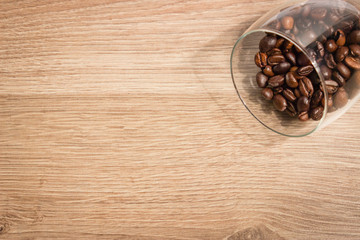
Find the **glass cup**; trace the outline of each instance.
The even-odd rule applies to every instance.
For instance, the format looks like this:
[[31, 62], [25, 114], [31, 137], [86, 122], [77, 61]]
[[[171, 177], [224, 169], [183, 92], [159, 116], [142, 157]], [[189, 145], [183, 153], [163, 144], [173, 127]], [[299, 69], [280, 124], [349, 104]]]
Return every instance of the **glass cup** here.
[[236, 91], [245, 107], [259, 122], [272, 131], [287, 136], [305, 136], [326, 126], [338, 118], [352, 106], [360, 97], [360, 24], [359, 15], [360, 1], [356, 0], [325, 0], [312, 0], [308, 1], [291, 1], [271, 11], [262, 17], [249, 27], [237, 41], [233, 48], [231, 56], [231, 74]]

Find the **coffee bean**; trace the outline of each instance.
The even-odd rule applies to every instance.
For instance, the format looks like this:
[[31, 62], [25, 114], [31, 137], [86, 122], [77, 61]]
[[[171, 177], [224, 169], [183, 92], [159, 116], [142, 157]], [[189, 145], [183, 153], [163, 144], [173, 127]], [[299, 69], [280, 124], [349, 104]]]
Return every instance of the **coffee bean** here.
[[301, 14], [303, 18], [307, 18], [309, 15], [311, 11], [311, 6], [308, 4], [307, 4], [303, 6], [302, 12]]
[[273, 77], [271, 77], [268, 81], [268, 86], [273, 88], [278, 87], [284, 84], [285, 80], [284, 75], [277, 75]]
[[341, 62], [348, 56], [349, 52], [349, 48], [347, 46], [343, 46], [339, 48], [338, 49], [336, 52], [335, 57], [337, 62]]
[[285, 98], [291, 102], [293, 102], [297, 99], [292, 90], [288, 88], [287, 88], [285, 89], [284, 89], [282, 93]]
[[283, 87], [280, 86], [278, 87], [273, 88], [273, 90], [274, 94], [279, 94], [283, 92]]
[[261, 40], [259, 44], [259, 46], [260, 52], [265, 53], [269, 51], [270, 50], [275, 47], [277, 40], [277, 38], [276, 37], [267, 35], [268, 36], [266, 36], [262, 39]]
[[335, 80], [341, 88], [345, 83], [345, 78], [343, 77], [342, 76], [338, 71], [333, 71], [332, 76], [333, 80]]
[[325, 50], [323, 45], [320, 41], [316, 41], [316, 48], [318, 56], [323, 57], [324, 57], [325, 53]]
[[286, 50], [290, 50], [294, 45], [291, 41], [287, 40], [285, 40], [283, 44], [284, 49]]
[[272, 49], [267, 52], [267, 55], [270, 56], [278, 55], [282, 55], [282, 51], [278, 48], [277, 49], [276, 47]]
[[295, 73], [293, 72], [288, 72], [286, 75], [286, 83], [289, 87], [294, 88], [298, 87], [298, 83], [296, 78], [295, 77]]
[[273, 98], [273, 91], [269, 88], [264, 88], [261, 93], [262, 93], [262, 95], [264, 98], [265, 99], [269, 101]]
[[359, 44], [360, 42], [360, 30], [356, 30], [352, 32], [351, 32], [348, 38], [349, 43], [352, 44]]
[[299, 113], [298, 119], [302, 121], [308, 121], [309, 119], [309, 117], [308, 112], [303, 112]]
[[309, 29], [302, 33], [304, 34], [299, 35], [299, 40], [305, 45], [307, 45], [315, 41], [317, 37], [317, 35], [313, 30]]
[[294, 24], [292, 31], [292, 32], [294, 35], [298, 35], [300, 32], [300, 31], [296, 24]]
[[318, 121], [323, 117], [324, 108], [321, 106], [317, 106], [319, 107], [313, 108], [310, 112], [310, 116], [313, 120]]
[[346, 37], [344, 32], [340, 29], [338, 29], [335, 34], [335, 38], [334, 38], [336, 42], [336, 45], [341, 46], [345, 45], [346, 41]]
[[297, 87], [295, 90], [294, 88], [294, 95], [298, 98], [300, 98], [301, 97], [301, 93]]
[[325, 47], [328, 52], [332, 53], [336, 51], [338, 47], [333, 39], [331, 39], [327, 41], [325, 45]]
[[353, 56], [349, 56], [345, 58], [345, 61], [346, 65], [352, 69], [356, 70], [360, 70], [360, 60], [359, 58], [351, 57]]
[[267, 55], [264, 53], [258, 52], [255, 56], [255, 62], [258, 67], [261, 68], [265, 67], [267, 64]]
[[280, 30], [281, 28], [281, 22], [278, 20], [276, 19], [272, 21], [268, 24], [269, 27], [276, 30]]
[[317, 56], [317, 55], [316, 51], [311, 48], [309, 49], [307, 49], [310, 59], [311, 60], [316, 60]]
[[351, 56], [358, 57], [360, 56], [360, 45], [356, 44], [353, 44], [349, 46], [350, 50], [350, 53], [353, 55]]
[[312, 21], [310, 19], [306, 18], [299, 18], [296, 23], [297, 27], [302, 31], [302, 30], [309, 29], [311, 27], [312, 23]]
[[327, 14], [327, 9], [323, 7], [317, 7], [319, 8], [315, 8], [311, 10], [310, 15], [312, 19], [317, 20], [321, 20], [325, 18]]
[[283, 63], [279, 63], [279, 64], [274, 66], [273, 68], [273, 72], [276, 74], [283, 74], [287, 73], [291, 66], [292, 65], [288, 62], [281, 62]]
[[285, 98], [282, 95], [278, 94], [273, 97], [273, 104], [276, 110], [281, 111], [285, 111], [286, 107], [287, 107], [287, 103]]
[[285, 40], [284, 38], [278, 38], [276, 43], [275, 48], [279, 48], [278, 49], [281, 47]]
[[332, 10], [331, 8], [331, 10], [328, 14], [328, 20], [330, 24], [334, 24], [340, 21], [340, 14], [336, 13], [333, 8]]
[[287, 102], [287, 107], [285, 111], [292, 117], [295, 117], [297, 113], [297, 112], [293, 104], [294, 103], [292, 103], [288, 101]]
[[293, 65], [296, 65], [296, 55], [292, 52], [287, 52], [289, 53], [285, 53], [285, 56], [288, 61]]
[[294, 24], [294, 18], [290, 16], [286, 16], [282, 18], [281, 21], [283, 28], [287, 30], [291, 30], [293, 28]]
[[296, 72], [298, 68], [297, 66], [292, 66], [289, 70], [289, 72]]
[[332, 72], [331, 69], [330, 69], [325, 65], [321, 65], [320, 67], [321, 73], [322, 73], [325, 80], [329, 80], [331, 77]]
[[310, 107], [310, 103], [309, 98], [305, 97], [307, 96], [302, 96], [298, 99], [297, 104], [297, 110], [300, 112], [306, 112], [308, 111]]
[[341, 76], [345, 78], [345, 80], [349, 79], [351, 75], [351, 70], [344, 64], [340, 62], [340, 63], [337, 64], [336, 68], [339, 72], [341, 75]]
[[320, 89], [316, 91], [313, 96], [311, 100], [311, 107], [315, 107], [319, 105], [319, 104], [323, 98], [324, 95], [322, 91]]
[[282, 55], [273, 55], [267, 58], [269, 59], [267, 61], [270, 66], [273, 66], [278, 65], [278, 64], [286, 61], [285, 57]]
[[305, 66], [298, 68], [297, 73], [298, 75], [303, 76], [308, 76], [314, 69], [312, 65], [308, 65], [306, 66]]
[[260, 73], [257, 73], [256, 78], [257, 83], [260, 88], [262, 88], [266, 87], [268, 79], [268, 77], [264, 74], [262, 72], [258, 72]]
[[327, 66], [331, 69], [335, 68], [336, 64], [336, 63], [332, 54], [330, 53], [326, 53], [324, 57], [324, 59], [326, 63]]
[[314, 91], [314, 89], [312, 83], [310, 79], [306, 77], [303, 77], [299, 82], [299, 89], [302, 95], [307, 97], [311, 97], [313, 95]]
[[338, 91], [334, 96], [334, 106], [337, 108], [341, 108], [345, 106], [347, 104], [348, 100], [348, 95], [346, 91], [342, 86], [341, 89], [340, 87]]
[[328, 93], [329, 94], [333, 94], [338, 91], [339, 85], [336, 81], [332, 80], [325, 80], [325, 84], [326, 90]]
[[271, 77], [272, 77], [276, 74], [274, 74], [271, 66], [269, 65], [265, 66], [265, 68], [263, 70], [263, 72], [266, 76]]
[[310, 60], [308, 58], [304, 53], [300, 53], [297, 58], [297, 63], [301, 66], [305, 66], [311, 64]]

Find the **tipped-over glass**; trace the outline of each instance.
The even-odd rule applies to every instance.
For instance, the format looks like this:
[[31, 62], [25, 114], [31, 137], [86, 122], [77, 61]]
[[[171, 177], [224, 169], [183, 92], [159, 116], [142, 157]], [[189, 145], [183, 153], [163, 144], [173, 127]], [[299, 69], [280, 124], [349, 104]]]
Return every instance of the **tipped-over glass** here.
[[238, 40], [234, 46], [231, 57], [231, 74], [236, 91], [247, 110], [262, 124], [273, 131], [286, 136], [305, 136], [327, 125], [339, 117], [351, 107], [360, 98], [360, 24], [359, 15], [360, 1], [326, 0], [312, 0], [308, 1], [292, 1], [271, 11], [254, 23]]

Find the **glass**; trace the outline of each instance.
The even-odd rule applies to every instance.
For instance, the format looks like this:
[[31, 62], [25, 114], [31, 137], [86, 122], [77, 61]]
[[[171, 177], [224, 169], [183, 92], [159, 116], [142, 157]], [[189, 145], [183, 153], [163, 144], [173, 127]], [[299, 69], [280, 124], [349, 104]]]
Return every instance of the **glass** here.
[[[360, 49], [360, 28], [359, 11], [360, 1], [326, 0], [313, 0], [311, 1], [291, 1], [271, 11], [258, 20], [244, 32], [235, 44], [231, 56], [231, 74], [236, 91], [247, 110], [264, 126], [277, 133], [287, 136], [305, 136], [326, 126], [338, 118], [352, 106], [360, 98]], [[296, 116], [289, 116], [294, 114], [294, 109], [288, 114], [276, 110], [271, 102], [264, 99], [256, 79], [257, 72], [264, 71], [264, 66], [268, 65], [272, 71], [275, 66], [270, 66], [269, 61], [270, 54], [279, 54], [270, 51], [266, 52], [267, 57], [261, 69], [254, 63], [254, 57], [259, 51], [259, 43], [266, 36], [274, 36], [285, 39], [285, 43], [282, 42], [280, 55], [284, 55], [286, 51], [294, 52], [297, 57], [297, 63], [289, 65], [300, 67], [305, 65], [299, 65], [299, 56], [303, 54], [313, 68], [312, 77], [306, 76], [311, 80], [314, 90], [308, 98], [309, 102], [313, 100], [316, 91], [321, 91], [323, 98], [318, 104], [311, 105], [307, 115], [310, 119], [306, 121], [300, 121], [299, 118], [306, 119], [306, 112], [298, 112], [298, 98], [292, 102], [286, 98], [287, 112], [295, 107]], [[274, 94], [280, 94], [284, 96], [284, 89], [289, 89], [293, 93], [299, 94], [299, 87], [289, 87], [287, 80], [279, 89], [266, 82]], [[315, 114], [313, 109], [317, 106], [324, 113], [315, 120], [311, 119]], [[304, 82], [299, 74], [296, 74], [298, 85]], [[288, 70], [300, 73], [294, 67]], [[326, 67], [331, 70], [330, 75], [325, 71]], [[284, 61], [290, 62], [287, 56]], [[292, 46], [289, 51], [287, 46]], [[322, 53], [321, 46], [325, 49]], [[283, 77], [287, 79], [284, 72]], [[344, 53], [340, 52], [341, 47]]]

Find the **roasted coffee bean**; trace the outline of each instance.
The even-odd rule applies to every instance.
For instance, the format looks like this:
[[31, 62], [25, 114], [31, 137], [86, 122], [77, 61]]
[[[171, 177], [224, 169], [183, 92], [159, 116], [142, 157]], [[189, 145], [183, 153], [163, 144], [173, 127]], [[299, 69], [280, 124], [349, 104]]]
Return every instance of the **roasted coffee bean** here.
[[345, 83], [345, 78], [343, 77], [342, 76], [338, 71], [333, 71], [332, 75], [332, 79], [336, 81], [341, 88]]
[[353, 55], [351, 56], [358, 57], [360, 56], [360, 45], [356, 44], [353, 44], [349, 46], [350, 50], [350, 53]]
[[297, 88], [295, 89], [294, 90], [294, 94], [297, 98], [301, 97], [301, 93], [299, 89]]
[[273, 68], [273, 72], [276, 74], [283, 74], [287, 73], [291, 66], [292, 65], [288, 62], [281, 62], [283, 63], [279, 63], [279, 64], [274, 66]]
[[338, 91], [339, 86], [337, 82], [333, 80], [325, 80], [325, 84], [326, 90], [328, 93], [329, 94], [333, 94]]
[[283, 87], [279, 86], [281, 87], [277, 87], [273, 88], [274, 95], [275, 94], [279, 94], [283, 92]]
[[334, 33], [334, 29], [333, 27], [328, 25], [322, 20], [321, 20], [316, 23], [318, 24], [313, 25], [313, 27], [314, 31], [318, 34], [323, 34], [325, 36], [329, 36], [333, 34]]
[[315, 107], [318, 106], [322, 99], [324, 95], [324, 94], [320, 89], [316, 91], [313, 96], [311, 100], [311, 107]]
[[291, 102], [293, 102], [297, 99], [292, 90], [287, 88], [285, 89], [284, 89], [282, 93], [285, 98]]
[[283, 44], [284, 49], [286, 50], [290, 50], [294, 45], [291, 41], [287, 40], [285, 40]]
[[317, 55], [321, 57], [324, 57], [325, 53], [325, 50], [323, 45], [320, 41], [316, 41], [316, 45]]
[[326, 63], [327, 66], [331, 69], [335, 68], [336, 64], [336, 63], [332, 54], [330, 53], [326, 53], [324, 57], [324, 59]]
[[313, 95], [314, 91], [314, 89], [312, 83], [310, 79], [306, 77], [303, 77], [299, 82], [299, 88], [300, 92], [303, 96], [310, 97]]
[[313, 108], [310, 112], [310, 116], [313, 120], [318, 121], [323, 117], [324, 108], [321, 106], [317, 106], [319, 107]]
[[298, 68], [297, 66], [292, 66], [289, 70], [289, 72], [296, 72]]
[[[328, 95], [327, 103], [328, 107], [328, 111], [333, 108], [333, 97], [332, 95]], [[325, 107], [325, 97], [324, 97], [321, 102], [322, 106]]]
[[264, 53], [262, 53], [258, 52], [255, 56], [255, 62], [258, 67], [261, 68], [265, 67], [267, 64], [267, 55]]
[[281, 47], [285, 40], [284, 38], [278, 38], [276, 43], [275, 48], [279, 48], [278, 49]]
[[300, 112], [307, 112], [310, 108], [310, 103], [309, 98], [306, 97], [306, 96], [302, 96], [298, 99], [297, 104], [297, 110]]
[[266, 87], [268, 79], [268, 76], [267, 76], [261, 72], [260, 72], [258, 73], [257, 73], [256, 77], [256, 81], [259, 87], [262, 88]]
[[308, 65], [306, 66], [305, 66], [298, 68], [297, 73], [298, 75], [303, 76], [308, 76], [314, 69], [312, 65]]
[[260, 52], [265, 53], [269, 51], [270, 50], [275, 47], [277, 40], [278, 39], [274, 36], [271, 36], [267, 35], [260, 41], [259, 46]]
[[327, 37], [326, 36], [322, 34], [322, 35], [319, 36], [318, 40], [320, 43], [325, 44], [327, 40]]
[[296, 116], [297, 112], [293, 104], [294, 103], [292, 103], [288, 101], [287, 102], [287, 107], [285, 111], [291, 116], [294, 117]]
[[274, 48], [269, 51], [267, 53], [268, 56], [281, 55], [282, 55], [282, 51], [278, 48]]
[[349, 79], [351, 75], [351, 70], [344, 64], [340, 62], [340, 63], [337, 64], [336, 68], [339, 72], [341, 75], [341, 76], [345, 78], [345, 80]]
[[299, 113], [298, 119], [302, 121], [308, 121], [309, 119], [309, 117], [308, 112], [303, 112]]
[[271, 66], [269, 65], [265, 66], [265, 68], [263, 70], [263, 72], [266, 76], [271, 77], [272, 77], [276, 74], [274, 74]]
[[287, 102], [286, 100], [282, 95], [278, 94], [273, 97], [273, 104], [276, 110], [281, 111], [285, 111], [285, 110], [287, 106]]
[[351, 56], [349, 56], [345, 58], [345, 61], [346, 65], [352, 69], [356, 70], [360, 70], [360, 58], [356, 58]]
[[278, 87], [284, 84], [285, 80], [284, 75], [277, 75], [273, 77], [271, 77], [268, 81], [268, 86], [273, 88]]
[[281, 29], [281, 22], [278, 20], [276, 19], [274, 20], [268, 24], [269, 27], [274, 29], [279, 30]]
[[331, 69], [330, 69], [325, 65], [321, 65], [320, 67], [321, 73], [322, 73], [325, 80], [329, 80], [331, 77], [332, 72]]
[[338, 47], [333, 39], [328, 40], [325, 44], [325, 48], [328, 52], [332, 53], [336, 51]]
[[315, 71], [313, 71], [308, 77], [311, 81], [312, 82], [314, 87], [318, 86], [322, 83], [321, 82], [320, 78], [317, 72]]
[[353, 26], [354, 25], [352, 21], [351, 20], [349, 21], [343, 21], [339, 23], [338, 27], [343, 30], [345, 34], [347, 34], [352, 30]]
[[296, 22], [297, 27], [301, 30], [309, 29], [311, 27], [312, 23], [312, 21], [310, 19], [306, 18], [299, 18]]
[[308, 58], [304, 53], [300, 53], [297, 58], [297, 63], [301, 66], [305, 66], [311, 64], [310, 60]]
[[292, 31], [292, 32], [294, 35], [298, 35], [300, 32], [300, 31], [296, 24], [294, 24]]
[[267, 58], [269, 59], [267, 61], [270, 66], [273, 66], [278, 65], [278, 64], [286, 61], [285, 57], [282, 55], [273, 55]]
[[310, 57], [310, 59], [316, 60], [315, 59], [317, 58], [317, 54], [316, 51], [311, 48], [306, 50], [309, 52], [308, 53]]
[[298, 87], [298, 82], [296, 78], [295, 77], [295, 73], [293, 72], [288, 72], [286, 75], [286, 83], [289, 87], [294, 88]]
[[351, 32], [349, 36], [348, 35], [348, 40], [350, 44], [359, 44], [360, 42], [360, 30], [356, 30], [352, 32]]
[[339, 22], [340, 18], [341, 18], [340, 15], [339, 13], [338, 15], [338, 13], [333, 10], [335, 9], [331, 9], [329, 13], [328, 12], [328, 17], [327, 17], [330, 24], [333, 24]]
[[264, 88], [261, 93], [262, 93], [262, 95], [264, 98], [265, 99], [269, 101], [273, 98], [273, 91], [269, 88]]
[[334, 106], [337, 108], [341, 108], [345, 106], [347, 104], [348, 100], [348, 95], [346, 91], [342, 86], [341, 88], [339, 88], [337, 92], [334, 96]]
[[303, 6], [301, 15], [302, 15], [303, 18], [307, 18], [309, 15], [311, 11], [311, 6], [308, 4], [307, 4]]
[[338, 29], [335, 34], [335, 37], [334, 38], [336, 42], [335, 42], [337, 46], [341, 46], [345, 45], [346, 41], [346, 37], [344, 32], [340, 29]]
[[338, 49], [336, 52], [335, 57], [337, 62], [341, 62], [348, 56], [349, 52], [349, 48], [347, 46], [343, 46], [339, 48]]
[[294, 18], [290, 16], [286, 16], [281, 19], [282, 27], [287, 30], [291, 30], [293, 28], [294, 24]]
[[285, 56], [288, 61], [293, 65], [296, 65], [296, 55], [292, 52], [287, 52], [289, 53], [285, 53]]
[[327, 9], [323, 7], [317, 7], [319, 8], [315, 8], [311, 10], [310, 15], [312, 19], [317, 20], [321, 20], [325, 18], [327, 14]]
[[303, 34], [299, 35], [299, 40], [305, 45], [307, 45], [315, 41], [317, 37], [317, 34], [311, 29], [304, 31]]

